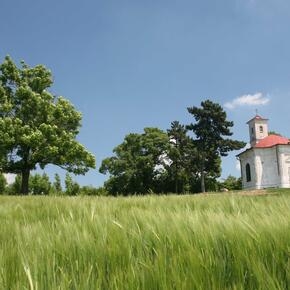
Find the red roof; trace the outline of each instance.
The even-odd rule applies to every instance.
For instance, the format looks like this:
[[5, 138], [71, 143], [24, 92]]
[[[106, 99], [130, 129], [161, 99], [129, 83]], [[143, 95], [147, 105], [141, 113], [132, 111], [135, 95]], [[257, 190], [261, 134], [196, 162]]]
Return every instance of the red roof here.
[[266, 137], [258, 142], [254, 147], [255, 148], [265, 148], [272, 147], [276, 145], [285, 145], [290, 144], [290, 140], [287, 138], [277, 135], [270, 135]]

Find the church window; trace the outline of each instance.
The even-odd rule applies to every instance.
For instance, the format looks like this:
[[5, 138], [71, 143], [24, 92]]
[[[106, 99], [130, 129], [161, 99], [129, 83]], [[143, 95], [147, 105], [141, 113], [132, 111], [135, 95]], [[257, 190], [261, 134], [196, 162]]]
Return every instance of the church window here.
[[260, 133], [263, 133], [263, 126], [261, 126], [259, 127]]
[[246, 181], [249, 182], [251, 181], [251, 171], [249, 163], [247, 163], [246, 166]]

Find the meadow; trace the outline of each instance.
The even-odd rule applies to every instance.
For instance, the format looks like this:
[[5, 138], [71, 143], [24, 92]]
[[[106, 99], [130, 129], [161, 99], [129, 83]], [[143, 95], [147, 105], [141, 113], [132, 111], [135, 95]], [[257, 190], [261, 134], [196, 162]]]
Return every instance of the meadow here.
[[251, 196], [234, 193], [178, 196], [174, 195], [164, 196], [102, 197], [52, 197], [46, 196], [32, 197], [0, 196], [0, 289], [153, 289], [290, 289], [290, 191], [270, 191], [264, 195]]

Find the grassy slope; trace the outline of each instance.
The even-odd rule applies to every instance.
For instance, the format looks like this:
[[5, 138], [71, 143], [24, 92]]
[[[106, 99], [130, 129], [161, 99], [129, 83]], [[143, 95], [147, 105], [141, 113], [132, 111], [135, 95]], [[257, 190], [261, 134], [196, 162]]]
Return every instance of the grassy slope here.
[[29, 197], [0, 197], [0, 289], [286, 289], [290, 287], [290, 192], [284, 191], [270, 195], [258, 196], [225, 195], [140, 197], [122, 198], [101, 198]]

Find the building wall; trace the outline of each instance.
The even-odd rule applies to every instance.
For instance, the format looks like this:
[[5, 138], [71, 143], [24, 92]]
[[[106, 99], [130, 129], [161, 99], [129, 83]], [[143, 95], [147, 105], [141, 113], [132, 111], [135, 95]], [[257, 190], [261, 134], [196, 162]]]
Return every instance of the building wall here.
[[277, 148], [277, 153], [279, 157], [279, 163], [281, 175], [281, 178], [279, 187], [290, 188], [290, 145], [278, 145]]
[[[244, 189], [261, 189], [271, 187], [277, 187], [290, 188], [290, 145], [278, 145], [271, 148], [253, 148], [246, 151], [240, 155], [241, 168], [242, 178], [242, 184]], [[247, 182], [246, 170], [246, 166], [247, 162], [250, 166], [251, 172], [251, 181]]]
[[[242, 185], [244, 189], [250, 189], [255, 188], [256, 184], [256, 178], [255, 165], [255, 161], [254, 150], [251, 149], [246, 151], [239, 156], [240, 158], [241, 171], [242, 181]], [[248, 182], [247, 180], [246, 171], [246, 165], [248, 164], [250, 165], [251, 175], [251, 181]]]
[[277, 162], [276, 146], [271, 148], [257, 148], [253, 149], [255, 153], [255, 160], [256, 180], [256, 184], [255, 189], [259, 189], [271, 187], [279, 187], [281, 183], [281, 175], [280, 173], [279, 162]]
[[[281, 187], [282, 185], [281, 176], [283, 169], [278, 166], [280, 166], [279, 157], [277, 163], [277, 156], [279, 156], [279, 152], [276, 152], [276, 147], [271, 148], [253, 148], [244, 152], [240, 157], [242, 176], [242, 184], [244, 189], [259, 189], [271, 187]], [[248, 164], [250, 165], [251, 173], [251, 181], [247, 181], [246, 166]], [[290, 157], [290, 149], [289, 151], [289, 159]], [[289, 177], [288, 182], [289, 184]], [[290, 168], [290, 162], [289, 165]]]

